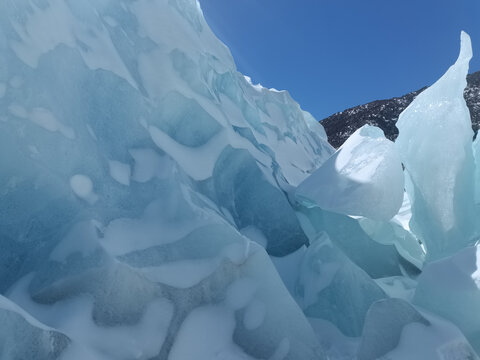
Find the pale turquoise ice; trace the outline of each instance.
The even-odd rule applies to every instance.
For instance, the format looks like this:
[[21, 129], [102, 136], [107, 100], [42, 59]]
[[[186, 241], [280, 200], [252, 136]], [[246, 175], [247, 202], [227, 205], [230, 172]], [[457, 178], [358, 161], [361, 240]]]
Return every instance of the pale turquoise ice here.
[[[403, 115], [398, 147], [384, 137], [379, 129], [367, 126], [359, 130], [336, 154], [329, 144], [323, 127], [285, 92], [265, 88], [237, 71], [229, 50], [210, 31], [197, 0], [0, 0], [0, 359], [123, 360], [139, 359], [182, 360], [242, 359], [303, 360], [355, 358], [360, 344], [369, 350], [360, 354], [385, 354], [400, 359], [415, 345], [415, 354], [460, 354], [469, 347], [459, 330], [445, 319], [437, 322], [424, 315], [433, 326], [416, 327], [419, 310], [389, 298], [400, 296], [433, 311], [446, 306], [443, 316], [458, 326], [477, 347], [476, 326], [465, 326], [465, 314], [474, 316], [476, 308], [469, 297], [458, 301], [465, 313], [442, 302], [443, 291], [430, 298], [431, 278], [449, 279], [428, 266], [419, 278], [425, 255], [420, 238], [434, 256], [466, 245], [474, 234], [470, 217], [474, 173], [471, 140], [464, 105], [460, 100], [469, 49], [466, 34], [460, 59], [441, 83], [450, 90], [446, 93], [436, 85], [417, 101], [418, 111], [445, 121], [445, 127], [435, 128], [434, 120], [405, 125], [412, 107]], [[406, 131], [412, 131], [411, 140], [424, 147], [426, 154], [449, 161], [438, 177], [430, 177], [403, 146]], [[439, 209], [418, 195], [426, 183], [436, 187], [439, 202], [454, 214], [453, 233], [431, 228], [424, 220], [436, 217]], [[450, 281], [460, 284], [477, 272], [472, 266]], [[450, 173], [458, 184], [451, 194], [445, 180]], [[447, 155], [435, 143], [435, 137], [451, 147]], [[437, 244], [425, 238], [429, 232], [442, 235]], [[370, 341], [378, 331], [385, 335], [377, 346]], [[386, 311], [394, 329], [377, 317]], [[411, 178], [403, 176], [399, 149]], [[311, 182], [307, 196], [299, 197], [303, 184]], [[409, 224], [408, 198], [413, 204], [413, 217]], [[475, 299], [477, 288], [468, 287]], [[404, 180], [410, 195], [404, 195]], [[414, 295], [417, 276], [420, 284]]]
[[437, 314], [457, 325], [470, 342], [477, 352], [480, 351], [480, 337], [479, 333], [480, 323], [480, 255], [478, 245], [465, 248], [453, 255], [427, 265], [420, 276], [413, 300], [414, 304]]
[[[307, 316], [312, 319], [322, 319], [331, 322], [346, 336], [357, 337], [361, 335], [365, 317], [369, 308], [375, 301], [386, 298], [386, 294], [366, 273], [343, 254], [331, 241], [325, 232], [312, 242], [302, 258], [296, 290], [296, 298]], [[352, 299], [355, 299], [353, 304]]]
[[412, 203], [412, 217], [409, 228], [425, 243], [428, 260], [434, 260], [451, 254], [474, 241], [477, 228], [474, 205], [474, 174], [475, 168], [472, 147], [473, 132], [471, 126], [470, 115], [463, 96], [470, 60], [472, 56], [471, 41], [467, 33], [461, 32], [461, 50], [457, 61], [438, 81], [419, 95], [400, 116], [397, 125], [399, 132], [396, 144], [412, 184], [406, 188]]
[[475, 160], [475, 202], [477, 206], [480, 204], [480, 137], [478, 136], [477, 136], [473, 143], [473, 152]]
[[350, 136], [344, 144], [318, 169], [298, 186], [296, 193], [298, 200], [308, 206], [317, 206], [323, 209], [347, 215], [363, 216], [376, 220], [382, 220], [387, 221], [396, 215], [402, 204], [404, 189], [404, 181], [401, 162], [394, 145], [390, 140], [386, 139], [381, 129], [369, 125], [365, 125]]

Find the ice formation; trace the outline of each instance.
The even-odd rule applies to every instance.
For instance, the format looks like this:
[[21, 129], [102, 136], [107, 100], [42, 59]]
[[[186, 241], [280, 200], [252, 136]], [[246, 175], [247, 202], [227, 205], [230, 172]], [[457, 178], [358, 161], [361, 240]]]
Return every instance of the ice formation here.
[[237, 72], [229, 51], [209, 30], [196, 0], [114, 1], [0, 1], [0, 82], [2, 86], [0, 133], [0, 235], [0, 289], [10, 307], [2, 312], [1, 359], [72, 359], [86, 350], [88, 359], [248, 359], [322, 359], [323, 349], [304, 315], [284, 286], [264, 248], [250, 241], [244, 234], [255, 232], [264, 238], [263, 245], [271, 255], [283, 256], [308, 243], [287, 193], [333, 153], [321, 126], [284, 92], [272, 91], [256, 85]]
[[393, 142], [385, 138], [381, 129], [369, 125], [365, 125], [353, 134], [348, 139], [333, 156], [328, 159], [322, 166], [298, 186], [296, 193], [297, 198], [308, 205], [309, 202], [324, 209], [348, 215], [364, 216], [371, 219], [388, 221], [397, 214], [402, 204], [404, 191], [404, 180], [401, 162]]
[[480, 287], [479, 250], [478, 245], [466, 248], [451, 256], [429, 264], [424, 270], [419, 278], [413, 302], [422, 307], [434, 312], [455, 323], [462, 331], [476, 349], [480, 350], [480, 337], [479, 333], [480, 321], [478, 314], [480, 299]]
[[473, 143], [473, 150], [475, 161], [475, 203], [476, 205], [480, 204], [480, 138], [478, 135]]
[[[412, 202], [412, 219], [409, 225], [424, 243], [427, 249], [427, 257], [433, 260], [446, 256], [472, 242], [476, 232], [476, 225], [474, 199], [474, 163], [472, 151], [472, 143], [473, 133], [469, 111], [463, 96], [472, 51], [470, 37], [462, 31], [461, 41], [462, 45], [458, 60], [445, 74], [440, 80], [420, 94], [400, 116], [397, 125], [399, 133], [396, 143], [410, 181], [407, 182], [407, 191]], [[439, 151], [447, 147], [449, 151]]]
[[[426, 91], [401, 115], [399, 141], [394, 145], [376, 128], [367, 126], [356, 132], [337, 153], [328, 143], [323, 127], [284, 91], [263, 88], [238, 72], [229, 51], [210, 31], [197, 0], [0, 0], [0, 273], [0, 359], [124, 360], [139, 359], [179, 360], [248, 359], [262, 360], [373, 359], [478, 359], [480, 322], [476, 319], [477, 273], [476, 247], [468, 246], [476, 240], [478, 215], [472, 198], [479, 191], [478, 140], [472, 145], [467, 112], [461, 97], [471, 51], [467, 34], [463, 34], [460, 59], [439, 82]], [[448, 144], [448, 154], [438, 150]]]

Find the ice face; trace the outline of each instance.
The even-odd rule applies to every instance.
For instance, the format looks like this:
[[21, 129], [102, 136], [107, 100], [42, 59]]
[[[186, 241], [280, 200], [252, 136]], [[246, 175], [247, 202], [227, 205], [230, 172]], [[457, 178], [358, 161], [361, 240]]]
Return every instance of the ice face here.
[[477, 136], [472, 146], [473, 146], [473, 152], [475, 160], [475, 202], [477, 205], [480, 204], [480, 137]]
[[367, 314], [361, 342], [358, 349], [357, 358], [361, 360], [386, 358], [395, 360], [408, 359], [416, 360], [431, 359], [450, 359], [454, 360], [469, 359], [478, 359], [477, 355], [461, 332], [452, 324], [431, 314], [424, 314], [404, 300], [392, 298], [378, 301], [372, 305]]
[[349, 215], [363, 216], [376, 220], [390, 220], [398, 211], [402, 203], [404, 188], [404, 180], [401, 163], [393, 142], [385, 138], [383, 132], [378, 128], [366, 125], [359, 129], [344, 143], [340, 149], [309, 177], [300, 184], [296, 191], [296, 195], [300, 202], [317, 206], [323, 209]]
[[316, 207], [310, 207], [300, 206], [298, 214], [302, 227], [311, 242], [326, 231], [331, 240], [347, 257], [364, 271], [372, 278], [378, 278], [402, 275], [406, 272], [414, 274], [419, 272], [417, 267], [421, 267], [421, 257], [418, 261], [413, 255], [422, 255], [415, 252], [411, 254], [407, 249], [417, 249], [413, 247], [419, 243], [413, 244], [409, 238], [410, 233], [406, 232], [395, 224], [363, 218], [357, 218], [326, 211]]
[[[372, 303], [387, 296], [379, 286], [362, 270], [354, 264], [337, 248], [331, 242], [326, 234], [321, 235], [307, 249], [301, 263], [297, 285], [297, 300], [301, 305], [307, 317], [315, 319], [319, 318], [333, 323], [345, 336], [358, 337], [361, 333], [366, 313]], [[355, 298], [355, 306], [351, 304], [351, 298]]]
[[392, 350], [396, 348], [399, 343], [403, 328], [409, 324], [414, 323], [422, 324], [430, 327], [430, 323], [407, 302], [400, 299], [386, 299], [375, 302], [370, 308], [366, 316], [365, 325], [362, 336], [362, 341], [359, 347], [358, 358], [360, 360], [376, 359], [380, 358]]
[[[265, 89], [237, 72], [229, 51], [211, 32], [196, 0], [112, 1], [8, 0], [0, 2], [0, 154], [0, 180], [0, 293], [29, 313], [32, 317], [92, 355], [87, 359], [184, 359], [194, 353], [196, 358], [212, 359], [213, 354], [227, 358], [323, 359], [321, 345], [303, 314], [282, 283], [266, 252], [282, 257], [309, 243], [291, 204], [290, 192], [333, 153], [321, 126], [286, 93]], [[65, 359], [83, 358], [68, 346]], [[211, 344], [198, 340], [212, 335]], [[265, 249], [250, 241], [260, 239]]]
[[480, 338], [478, 331], [480, 324], [480, 320], [477, 309], [480, 299], [480, 272], [478, 267], [480, 254], [478, 247], [467, 247], [454, 255], [431, 263], [424, 270], [418, 280], [418, 285], [415, 292], [414, 303], [451, 321], [460, 328], [477, 352], [480, 350]]
[[421, 269], [425, 260], [425, 251], [415, 234], [412, 233], [394, 221], [386, 222], [376, 221], [366, 218], [360, 218], [358, 222], [361, 228], [370, 238], [383, 245], [394, 245], [399, 254], [406, 260], [418, 269]]
[[26, 358], [57, 359], [71, 344], [70, 339], [63, 334], [42, 324], [5, 297], [0, 296], [0, 318], [2, 325], [0, 331], [0, 355], [2, 359], [28, 359]]
[[[471, 42], [469, 36], [462, 32], [461, 39], [461, 50], [457, 61], [440, 80], [419, 95], [400, 116], [397, 125], [399, 133], [396, 143], [410, 181], [407, 190], [412, 201], [412, 216], [410, 227], [426, 245], [428, 259], [433, 260], [450, 254], [473, 241], [476, 224], [474, 212], [474, 184], [473, 180], [474, 164], [471, 144], [473, 135], [469, 111], [464, 100], [463, 93], [466, 83], [469, 61], [472, 56]], [[442, 150], [448, 147], [448, 151]]]

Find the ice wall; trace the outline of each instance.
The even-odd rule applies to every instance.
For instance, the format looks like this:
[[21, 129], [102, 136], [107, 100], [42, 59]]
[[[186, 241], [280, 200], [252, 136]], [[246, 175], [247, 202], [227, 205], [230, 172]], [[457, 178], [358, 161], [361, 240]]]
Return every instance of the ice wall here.
[[[50, 330], [39, 330], [22, 324], [33, 337], [47, 340], [58, 333], [66, 340], [46, 357], [73, 359], [78, 347], [89, 353], [88, 359], [251, 359], [323, 359], [323, 349], [299, 307], [289, 295], [267, 255], [285, 256], [308, 242], [287, 194], [333, 152], [320, 125], [284, 91], [267, 90], [237, 72], [229, 51], [211, 32], [196, 0], [82, 1], [56, 0], [4, 0], [0, 2], [0, 278], [0, 293]], [[11, 354], [19, 344], [0, 333], [3, 354]], [[23, 321], [18, 315], [8, 315], [13, 325], [3, 325], [7, 331]], [[40, 342], [32, 340], [33, 352], [44, 351]]]

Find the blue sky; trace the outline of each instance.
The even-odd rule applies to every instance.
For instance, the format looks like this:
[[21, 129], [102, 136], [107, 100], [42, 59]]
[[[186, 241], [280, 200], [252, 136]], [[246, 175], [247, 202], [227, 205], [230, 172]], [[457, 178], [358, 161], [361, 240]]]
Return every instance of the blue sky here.
[[470, 66], [471, 72], [480, 70], [480, 0], [212, 0], [200, 0], [204, 14], [210, 26], [217, 35], [231, 50], [239, 70], [264, 86], [288, 90], [304, 109], [309, 111], [319, 120], [337, 111], [374, 100], [398, 96], [432, 83], [443, 74], [455, 60], [458, 54], [461, 29], [467, 31], [472, 37], [474, 56]]

